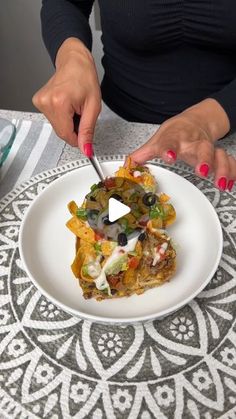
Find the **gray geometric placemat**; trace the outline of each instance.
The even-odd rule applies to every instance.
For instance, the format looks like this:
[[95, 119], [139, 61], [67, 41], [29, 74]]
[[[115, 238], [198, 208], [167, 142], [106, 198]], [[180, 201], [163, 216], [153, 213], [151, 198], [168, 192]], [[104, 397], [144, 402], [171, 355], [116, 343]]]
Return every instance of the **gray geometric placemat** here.
[[[36, 196], [50, 183], [65, 173], [88, 163], [84, 159], [40, 174], [8, 194], [0, 204], [0, 409], [1, 417], [18, 418], [69, 418], [108, 419], [193, 418], [234, 418], [236, 414], [236, 349], [235, 304], [236, 282], [236, 210], [235, 197], [230, 193], [217, 191], [208, 180], [202, 180], [193, 175], [190, 169], [178, 163], [171, 169], [193, 183], [205, 194], [215, 207], [222, 224], [224, 239], [223, 255], [218, 270], [207, 287], [194, 301], [166, 318], [145, 323], [123, 326], [103, 325], [77, 319], [58, 308], [45, 298], [34, 286], [25, 273], [19, 256], [18, 241], [19, 227], [25, 210]], [[109, 156], [108, 161], [121, 156]]]

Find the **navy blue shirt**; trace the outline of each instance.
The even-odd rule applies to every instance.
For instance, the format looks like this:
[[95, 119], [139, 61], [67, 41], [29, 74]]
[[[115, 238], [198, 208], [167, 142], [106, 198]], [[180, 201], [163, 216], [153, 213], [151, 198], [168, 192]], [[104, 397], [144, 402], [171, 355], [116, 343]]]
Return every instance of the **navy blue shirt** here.
[[[159, 123], [206, 98], [215, 98], [222, 106], [228, 115], [232, 130], [236, 129], [236, 1], [234, 0], [99, 0], [104, 54], [102, 61], [105, 72], [101, 87], [103, 99], [108, 106], [118, 114], [129, 121]], [[91, 50], [92, 38], [89, 22], [89, 18], [94, 0], [44, 0], [41, 14], [43, 38], [53, 61], [61, 44], [69, 37], [77, 37]]]

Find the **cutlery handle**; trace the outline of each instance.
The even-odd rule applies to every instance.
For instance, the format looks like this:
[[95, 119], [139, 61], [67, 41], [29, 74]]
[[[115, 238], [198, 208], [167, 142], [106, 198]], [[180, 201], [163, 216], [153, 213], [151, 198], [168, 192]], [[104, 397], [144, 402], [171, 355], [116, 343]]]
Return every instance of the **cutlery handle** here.
[[105, 180], [105, 175], [104, 175], [99, 162], [97, 159], [98, 158], [94, 155], [90, 158], [89, 159], [99, 177], [101, 181]]
[[[102, 171], [100, 164], [95, 155], [93, 155], [93, 156], [89, 158], [90, 162], [94, 168], [100, 179], [102, 182], [105, 178], [105, 177]], [[78, 135], [80, 120], [80, 115], [79, 115], [75, 113], [73, 117], [74, 125], [74, 130], [77, 135]]]

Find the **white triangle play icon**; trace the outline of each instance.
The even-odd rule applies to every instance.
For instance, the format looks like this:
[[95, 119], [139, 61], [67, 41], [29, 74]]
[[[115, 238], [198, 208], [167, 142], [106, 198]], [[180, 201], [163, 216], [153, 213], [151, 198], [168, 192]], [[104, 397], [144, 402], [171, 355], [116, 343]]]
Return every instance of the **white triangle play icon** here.
[[128, 206], [122, 203], [114, 198], [110, 198], [109, 201], [108, 209], [108, 213], [109, 221], [112, 222], [113, 222], [124, 216], [128, 214], [131, 210]]

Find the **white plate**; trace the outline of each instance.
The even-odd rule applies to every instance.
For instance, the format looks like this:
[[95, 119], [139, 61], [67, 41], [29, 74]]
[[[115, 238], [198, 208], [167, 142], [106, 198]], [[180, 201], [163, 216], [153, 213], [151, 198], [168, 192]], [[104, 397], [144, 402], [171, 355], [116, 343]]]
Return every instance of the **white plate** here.
[[[61, 177], [49, 185], [35, 200], [29, 208], [21, 225], [19, 246], [21, 257], [28, 275], [43, 294], [64, 310], [76, 316], [96, 321], [124, 323], [152, 319], [166, 315], [186, 304], [198, 294], [208, 283], [217, 269], [221, 256], [223, 243], [221, 225], [214, 209], [208, 200], [198, 189], [185, 179], [172, 172], [154, 165], [148, 165], [159, 183], [159, 191], [164, 191], [170, 196], [177, 213], [177, 220], [169, 229], [170, 234], [178, 245], [177, 254], [177, 272], [171, 281], [157, 288], [150, 290], [139, 296], [99, 302], [92, 300], [84, 300], [81, 290], [71, 271], [70, 267], [75, 251], [75, 238], [65, 225], [70, 216], [67, 207], [68, 201], [75, 200], [79, 205], [93, 183], [97, 182], [97, 177], [90, 166], [81, 167]], [[112, 162], [102, 163], [105, 174], [112, 174], [123, 162]]]

